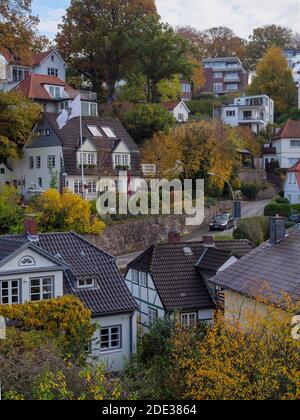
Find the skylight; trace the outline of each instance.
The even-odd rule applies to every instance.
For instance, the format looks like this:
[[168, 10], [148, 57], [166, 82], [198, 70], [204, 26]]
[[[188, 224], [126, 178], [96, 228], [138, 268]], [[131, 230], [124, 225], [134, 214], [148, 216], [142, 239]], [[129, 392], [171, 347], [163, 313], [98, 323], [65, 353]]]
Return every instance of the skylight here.
[[116, 138], [116, 136], [112, 129], [111, 129], [108, 127], [101, 127], [105, 134], [108, 138]]
[[95, 126], [88, 126], [88, 129], [94, 137], [102, 137], [100, 130]]

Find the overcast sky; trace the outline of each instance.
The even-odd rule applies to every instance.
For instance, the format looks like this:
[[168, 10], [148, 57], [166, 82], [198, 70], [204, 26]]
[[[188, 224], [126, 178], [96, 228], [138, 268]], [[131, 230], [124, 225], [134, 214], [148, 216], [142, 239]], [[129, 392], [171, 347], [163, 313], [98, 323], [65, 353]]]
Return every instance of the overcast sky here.
[[[175, 26], [180, 25], [190, 25], [200, 29], [204, 29], [214, 26], [226, 26], [234, 30], [239, 36], [248, 37], [254, 28], [268, 24], [276, 24], [286, 26], [296, 31], [300, 32], [300, 0], [252, 0], [248, 1], [244, 0], [156, 0], [157, 7], [163, 21]], [[33, 0], [33, 7], [34, 13], [39, 15], [41, 20], [40, 31], [49, 37], [53, 38], [56, 32], [57, 25], [60, 21], [65, 9], [69, 4], [69, 0]]]

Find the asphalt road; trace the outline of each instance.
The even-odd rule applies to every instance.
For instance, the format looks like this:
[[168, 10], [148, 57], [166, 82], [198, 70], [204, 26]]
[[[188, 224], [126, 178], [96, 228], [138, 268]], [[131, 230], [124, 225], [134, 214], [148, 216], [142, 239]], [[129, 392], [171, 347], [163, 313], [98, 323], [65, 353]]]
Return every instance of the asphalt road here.
[[[264, 208], [268, 204], [270, 200], [261, 200], [263, 201], [247, 202], [242, 202], [242, 216], [243, 218], [263, 215]], [[200, 226], [198, 230], [192, 234], [185, 237], [184, 240], [188, 242], [198, 241], [202, 239], [203, 235], [207, 235], [212, 234], [206, 226]], [[125, 268], [128, 264], [140, 255], [143, 251], [138, 252], [134, 253], [117, 257], [118, 268], [122, 269]], [[234, 229], [231, 229], [227, 231], [226, 230], [225, 235], [232, 233]], [[215, 232], [214, 235], [224, 235], [224, 232]]]

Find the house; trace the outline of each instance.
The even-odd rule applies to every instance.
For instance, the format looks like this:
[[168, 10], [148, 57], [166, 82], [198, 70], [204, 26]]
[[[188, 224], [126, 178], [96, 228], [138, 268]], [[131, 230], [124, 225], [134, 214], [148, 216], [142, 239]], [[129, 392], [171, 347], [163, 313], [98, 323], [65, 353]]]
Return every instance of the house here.
[[122, 370], [124, 363], [124, 359], [129, 357], [136, 349], [136, 304], [128, 290], [113, 257], [75, 233], [51, 233], [37, 234], [35, 218], [27, 218], [25, 226], [25, 235], [0, 236], [0, 305], [6, 305], [21, 304], [28, 301], [35, 302], [60, 297], [64, 295], [73, 295], [79, 298], [92, 313], [92, 321], [97, 327], [92, 345], [92, 353], [97, 360], [105, 362], [108, 369], [115, 371]]
[[163, 108], [164, 108], [171, 113], [177, 122], [180, 123], [186, 122], [190, 119], [189, 118], [190, 111], [186, 104], [182, 99], [181, 101], [167, 102], [165, 102], [161, 104]]
[[239, 126], [244, 127], [249, 127], [253, 133], [258, 133], [266, 128], [270, 124], [274, 124], [274, 101], [266, 95], [258, 95], [256, 96], [245, 96], [234, 99], [234, 103], [231, 105], [226, 105], [221, 108], [221, 118], [223, 122], [232, 126], [233, 127]]
[[205, 86], [201, 89], [199, 93], [205, 93], [214, 94], [219, 96], [221, 95], [240, 92], [244, 92], [248, 84], [248, 72], [245, 70], [241, 61], [238, 57], [224, 57], [222, 58], [208, 58], [203, 60], [203, 65], [206, 82]]
[[[47, 190], [50, 186], [54, 176], [57, 177], [57, 188], [61, 189], [66, 188], [77, 194], [84, 194], [89, 199], [96, 199], [102, 191], [97, 182], [104, 178], [115, 182], [117, 190], [119, 190], [119, 171], [129, 170], [131, 178], [131, 188], [135, 191], [139, 186], [138, 182], [142, 174], [141, 170], [139, 149], [119, 120], [112, 118], [104, 118], [96, 116], [82, 116], [83, 142], [83, 149], [81, 158], [80, 125], [80, 117], [69, 120], [63, 129], [59, 129], [57, 121], [58, 114], [50, 113], [44, 113], [41, 122], [35, 127], [32, 137], [24, 147], [22, 159], [15, 161], [2, 162], [0, 166], [0, 184], [13, 184], [22, 192], [26, 194], [29, 190]], [[82, 164], [84, 168], [84, 185], [82, 185]]]
[[300, 62], [300, 50], [294, 49], [285, 49], [284, 51], [284, 55], [286, 58], [288, 62], [288, 65], [290, 69], [293, 69], [296, 61], [299, 60]]
[[300, 159], [294, 166], [287, 170], [287, 174], [284, 186], [284, 196], [289, 200], [291, 204], [300, 204]]
[[213, 242], [211, 237], [204, 238], [204, 242], [181, 243], [177, 236], [169, 236], [170, 243], [153, 245], [129, 264], [125, 278], [128, 287], [139, 307], [139, 321], [145, 333], [157, 319], [177, 313], [183, 325], [188, 326], [192, 325], [199, 320], [209, 322], [213, 321], [216, 302], [207, 284], [208, 280], [217, 273], [222, 271], [254, 248], [248, 241], [231, 241]]
[[[218, 274], [210, 280], [210, 284], [217, 286], [218, 290], [222, 289], [225, 297], [225, 317], [229, 319], [233, 317], [244, 321], [250, 312], [264, 314], [269, 304], [277, 305], [284, 309], [284, 296], [289, 296], [294, 303], [299, 303], [300, 299], [300, 230], [298, 226], [291, 229], [286, 234], [285, 225], [285, 218], [275, 217], [270, 219], [270, 240], [248, 253], [238, 261]], [[260, 303], [256, 301], [258, 296], [266, 301], [264, 303]]]
[[190, 81], [183, 79], [185, 78], [180, 78], [180, 79], [181, 99], [184, 101], [188, 101], [192, 100], [193, 94], [193, 83]]
[[31, 61], [31, 63], [25, 65], [9, 51], [5, 49], [1, 49], [0, 56], [0, 67], [1, 71], [0, 84], [0, 90], [9, 91], [13, 89], [30, 75], [35, 74], [47, 76], [53, 76], [65, 82], [67, 65], [56, 48], [54, 48], [45, 52], [33, 54]]
[[272, 147], [276, 147], [276, 160], [279, 162], [280, 168], [284, 168], [286, 169], [290, 168], [297, 163], [300, 158], [300, 121], [294, 121], [290, 120], [286, 122], [283, 128], [278, 131], [275, 135], [272, 141]]

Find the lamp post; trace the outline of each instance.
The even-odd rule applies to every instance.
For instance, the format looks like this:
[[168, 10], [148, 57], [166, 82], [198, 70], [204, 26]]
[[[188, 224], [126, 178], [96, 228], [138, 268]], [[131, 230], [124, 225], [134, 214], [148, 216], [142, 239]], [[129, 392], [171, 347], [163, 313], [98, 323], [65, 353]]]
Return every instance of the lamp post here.
[[[6, 338], [6, 321], [4, 317], [2, 316], [0, 316], [0, 340], [5, 340]], [[0, 382], [0, 402], [2, 399], [2, 388], [1, 379]]]
[[221, 179], [228, 185], [232, 196], [233, 206], [233, 211], [234, 225], [234, 229], [236, 226], [236, 219], [235, 202], [235, 194], [233, 189], [229, 181], [222, 176], [218, 174], [216, 174], [212, 172], [208, 172], [208, 175], [213, 177], [217, 177]]

